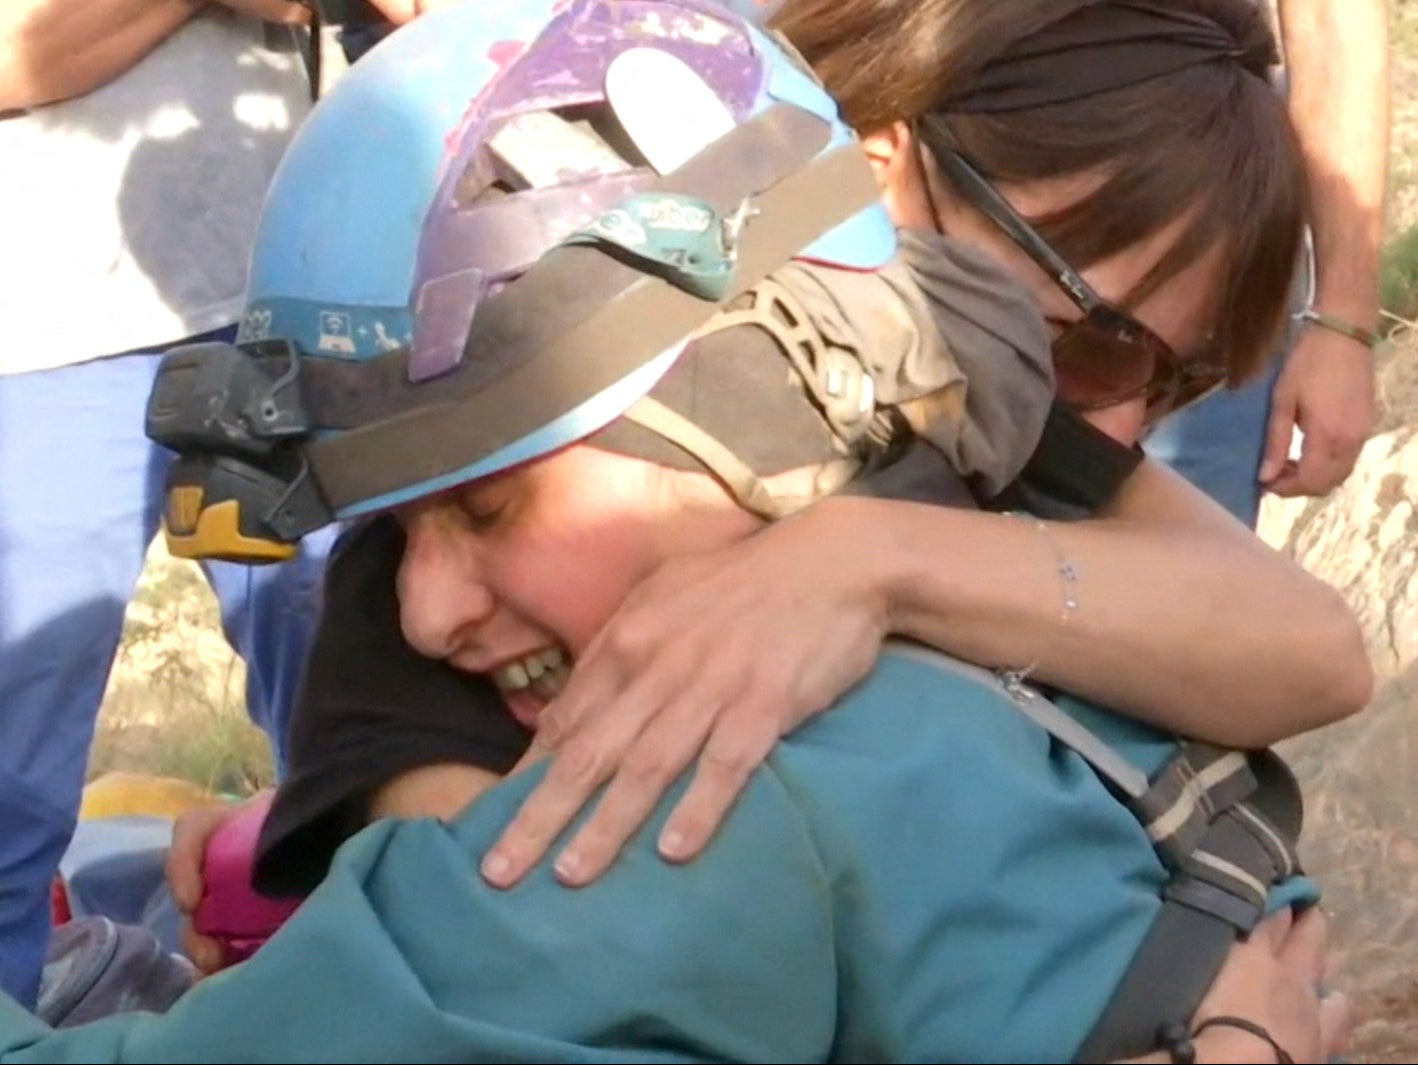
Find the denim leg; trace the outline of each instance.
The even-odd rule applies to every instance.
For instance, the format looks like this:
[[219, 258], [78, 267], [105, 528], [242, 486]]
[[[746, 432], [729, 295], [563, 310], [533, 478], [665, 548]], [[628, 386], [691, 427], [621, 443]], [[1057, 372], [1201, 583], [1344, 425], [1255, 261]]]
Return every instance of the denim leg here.
[[305, 537], [296, 558], [281, 564], [250, 566], [226, 562], [213, 562], [203, 565], [221, 606], [224, 630], [229, 642], [247, 664], [247, 705], [250, 718], [265, 731], [271, 742], [278, 775], [284, 774], [290, 714], [319, 612], [325, 561], [337, 530], [333, 526]]
[[1239, 390], [1224, 390], [1163, 419], [1143, 442], [1148, 455], [1170, 466], [1252, 529], [1256, 527], [1263, 489], [1257, 478], [1263, 452], [1272, 391], [1284, 360], [1276, 356], [1262, 376]]
[[[0, 988], [32, 1007], [49, 934], [49, 886], [73, 831], [97, 713], [120, 636], [124, 616], [161, 513], [169, 453], [152, 445], [143, 434], [143, 415], [160, 354], [129, 354], [50, 371], [0, 376]], [[227, 638], [248, 664], [248, 706], [251, 717], [269, 735], [279, 768], [283, 768], [289, 714], [316, 619], [325, 558], [336, 531], [330, 528], [308, 538], [296, 560], [279, 566], [252, 567], [214, 562], [205, 568], [220, 602]]]
[[121, 632], [123, 613], [135, 585], [157, 517], [148, 489], [163, 461], [142, 434], [142, 413], [158, 357], [126, 356], [49, 371], [0, 376], [0, 987], [32, 1007], [49, 933], [49, 887], [76, 818], [95, 719]]

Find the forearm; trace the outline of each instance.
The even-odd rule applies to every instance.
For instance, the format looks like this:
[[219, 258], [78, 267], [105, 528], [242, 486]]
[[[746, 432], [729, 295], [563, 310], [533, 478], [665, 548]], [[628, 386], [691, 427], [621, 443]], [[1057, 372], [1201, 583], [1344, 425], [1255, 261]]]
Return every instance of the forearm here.
[[[1228, 745], [1259, 746], [1357, 711], [1367, 701], [1372, 678], [1354, 617], [1336, 592], [1269, 548], [1168, 472], [1146, 463], [1127, 483], [1109, 514], [1091, 521], [1048, 525], [1046, 533], [1018, 517], [901, 504], [846, 500], [849, 542], [876, 567], [872, 579], [886, 590], [891, 630], [991, 668], [1032, 669], [1033, 677], [1166, 728]], [[1059, 571], [1061, 557], [1074, 566], [1078, 579], [1067, 583]], [[1065, 591], [1071, 591], [1077, 606], [1065, 609]]]
[[371, 820], [385, 817], [414, 818], [431, 816], [447, 821], [458, 815], [472, 802], [503, 779], [493, 772], [466, 764], [446, 763], [423, 767], [400, 774], [377, 790], [369, 804]]
[[24, 109], [82, 95], [100, 87], [126, 71], [205, 6], [204, 0], [8, 0], [0, 6], [0, 111]]
[[1279, 6], [1288, 73], [1291, 114], [1308, 162], [1312, 186], [1311, 219], [1317, 251], [1317, 308], [1367, 329], [1376, 326], [1378, 315], [1378, 256], [1382, 238], [1384, 190], [1388, 164], [1389, 110], [1389, 76], [1386, 0], [1282, 0]]

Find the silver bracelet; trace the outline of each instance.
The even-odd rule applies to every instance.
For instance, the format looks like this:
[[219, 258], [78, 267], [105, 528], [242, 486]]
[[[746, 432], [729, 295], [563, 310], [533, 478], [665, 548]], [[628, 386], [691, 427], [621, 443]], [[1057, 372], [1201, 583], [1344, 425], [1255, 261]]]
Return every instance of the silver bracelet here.
[[[1060, 581], [1061, 603], [1059, 619], [1061, 626], [1068, 627], [1079, 607], [1078, 589], [1081, 574], [1076, 564], [1067, 557], [1048, 524], [1034, 515], [1019, 511], [1008, 511], [1008, 515], [1030, 522], [1047, 542], [1054, 557], [1055, 569]], [[1024, 668], [998, 670], [1000, 677], [1007, 687], [1016, 688], [1029, 678], [1037, 667], [1040, 660], [1037, 656]]]
[[1377, 347], [1381, 339], [1376, 332], [1361, 327], [1337, 316], [1322, 312], [1312, 307], [1307, 307], [1294, 315], [1296, 321], [1302, 324], [1312, 324], [1352, 340], [1372, 350]]

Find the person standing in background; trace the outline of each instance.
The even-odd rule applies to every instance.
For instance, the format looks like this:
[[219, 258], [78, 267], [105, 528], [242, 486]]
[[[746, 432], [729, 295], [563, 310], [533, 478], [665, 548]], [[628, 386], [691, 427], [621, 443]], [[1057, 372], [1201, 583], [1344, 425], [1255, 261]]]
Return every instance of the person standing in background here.
[[[310, 106], [311, 87], [304, 55], [308, 9], [288, 0], [7, 0], [0, 8], [0, 223], [7, 250], [0, 268], [0, 709], [0, 988], [33, 1005], [50, 932], [49, 887], [74, 826], [95, 721], [130, 597], [158, 522], [168, 455], [144, 436], [144, 408], [163, 349], [196, 338], [232, 338], [243, 302], [247, 261], [263, 196], [290, 137]], [[270, 737], [280, 766], [288, 710], [316, 609], [323, 544], [316, 543], [296, 562], [260, 570], [220, 563], [207, 566], [230, 641], [247, 660], [249, 713]]]
[[[1313, 279], [1299, 307], [1289, 350], [1276, 356], [1265, 375], [1238, 391], [1220, 393], [1164, 421], [1145, 443], [1149, 454], [1168, 463], [1252, 528], [1256, 525], [1262, 495], [1319, 496], [1334, 490], [1350, 475], [1373, 422], [1375, 407], [1373, 355], [1379, 316], [1378, 283], [1390, 126], [1387, 9], [1384, 0], [1276, 0], [1285, 60], [1290, 111], [1308, 161], [1311, 186], [1310, 224], [1313, 238]], [[1304, 435], [1296, 459], [1289, 457], [1296, 429]]]

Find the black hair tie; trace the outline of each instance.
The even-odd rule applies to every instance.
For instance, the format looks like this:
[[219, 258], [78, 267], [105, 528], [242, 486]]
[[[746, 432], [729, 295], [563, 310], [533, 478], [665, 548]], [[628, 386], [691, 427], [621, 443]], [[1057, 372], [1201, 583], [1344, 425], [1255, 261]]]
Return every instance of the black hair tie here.
[[1171, 1023], [1163, 1026], [1158, 1033], [1159, 1048], [1167, 1053], [1173, 1065], [1194, 1065], [1198, 1057], [1194, 1039], [1209, 1027], [1232, 1027], [1248, 1033], [1266, 1042], [1275, 1054], [1278, 1065], [1294, 1065], [1294, 1059], [1262, 1025], [1241, 1017], [1226, 1015], [1217, 1015], [1206, 1020], [1190, 1031], [1185, 1024]]

